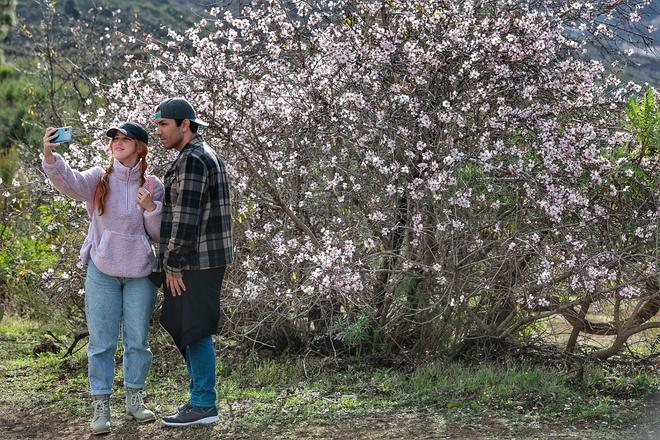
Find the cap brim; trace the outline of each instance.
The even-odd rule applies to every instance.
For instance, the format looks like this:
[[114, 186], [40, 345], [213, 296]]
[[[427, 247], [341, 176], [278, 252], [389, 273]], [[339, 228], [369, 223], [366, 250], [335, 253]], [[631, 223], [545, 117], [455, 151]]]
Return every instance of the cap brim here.
[[118, 127], [111, 127], [111, 128], [107, 130], [106, 135], [109, 137], [113, 138], [116, 134], [118, 131], [126, 136], [130, 137], [125, 130]]
[[209, 124], [199, 119], [192, 119], [189, 121], [196, 123], [198, 125], [202, 126], [207, 127]]

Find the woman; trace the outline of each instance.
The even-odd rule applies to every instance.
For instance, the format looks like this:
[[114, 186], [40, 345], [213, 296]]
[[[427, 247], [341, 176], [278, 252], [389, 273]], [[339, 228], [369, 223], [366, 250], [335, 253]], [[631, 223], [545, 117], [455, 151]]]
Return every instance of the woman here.
[[152, 359], [148, 341], [149, 322], [156, 300], [156, 288], [148, 277], [154, 267], [155, 257], [151, 242], [158, 242], [164, 189], [162, 183], [153, 176], [146, 177], [148, 134], [142, 126], [133, 122], [126, 122], [107, 131], [111, 161], [107, 168], [96, 167], [80, 172], [71, 168], [60, 155], [52, 152], [59, 144], [51, 142], [56, 136], [52, 127], [47, 129], [43, 140], [44, 154], [43, 169], [54, 186], [64, 195], [85, 202], [91, 220], [86, 239], [80, 251], [81, 261], [88, 266], [85, 287], [85, 311], [89, 335], [88, 358], [88, 373], [93, 405], [93, 416], [90, 425], [93, 435], [110, 432], [110, 398], [114, 377], [115, 355], [120, 329], [122, 329], [124, 382], [126, 393], [126, 412], [138, 422], [155, 421], [155, 414], [144, 405], [144, 387]]

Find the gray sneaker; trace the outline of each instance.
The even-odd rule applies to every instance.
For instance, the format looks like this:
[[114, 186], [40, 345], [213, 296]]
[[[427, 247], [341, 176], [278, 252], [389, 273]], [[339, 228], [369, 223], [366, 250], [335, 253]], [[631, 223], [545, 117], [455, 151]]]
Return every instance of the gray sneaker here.
[[177, 408], [177, 413], [185, 411], [191, 407], [193, 406], [189, 403], [191, 402], [186, 402], [186, 403], [182, 405]]
[[141, 389], [130, 388], [126, 387], [126, 395], [125, 406], [127, 414], [139, 423], [150, 422], [155, 420], [155, 414], [147, 408], [143, 400], [147, 393]]
[[161, 420], [161, 424], [167, 426], [181, 427], [195, 425], [208, 425], [213, 424], [219, 421], [216, 407], [211, 407], [205, 408], [199, 407], [195, 407], [189, 404], [186, 404], [179, 408], [179, 411], [175, 414], [171, 416], [165, 417]]
[[92, 396], [93, 416], [90, 425], [91, 432], [95, 435], [109, 433], [111, 430], [110, 421], [111, 417], [110, 412], [110, 395], [96, 395]]

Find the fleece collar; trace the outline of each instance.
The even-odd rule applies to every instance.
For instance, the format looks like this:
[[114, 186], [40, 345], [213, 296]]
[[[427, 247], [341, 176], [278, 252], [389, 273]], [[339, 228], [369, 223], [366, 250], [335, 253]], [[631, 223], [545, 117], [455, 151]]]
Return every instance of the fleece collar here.
[[138, 181], [141, 174], [141, 159], [131, 168], [125, 166], [119, 161], [115, 159], [113, 163], [113, 172], [120, 180], [125, 181]]

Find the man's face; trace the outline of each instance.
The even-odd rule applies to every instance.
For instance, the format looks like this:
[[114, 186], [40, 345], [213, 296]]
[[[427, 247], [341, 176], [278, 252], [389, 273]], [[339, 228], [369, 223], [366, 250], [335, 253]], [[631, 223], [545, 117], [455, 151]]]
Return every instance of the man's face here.
[[177, 126], [175, 119], [155, 119], [156, 129], [156, 135], [166, 149], [178, 149], [183, 146], [183, 126]]

